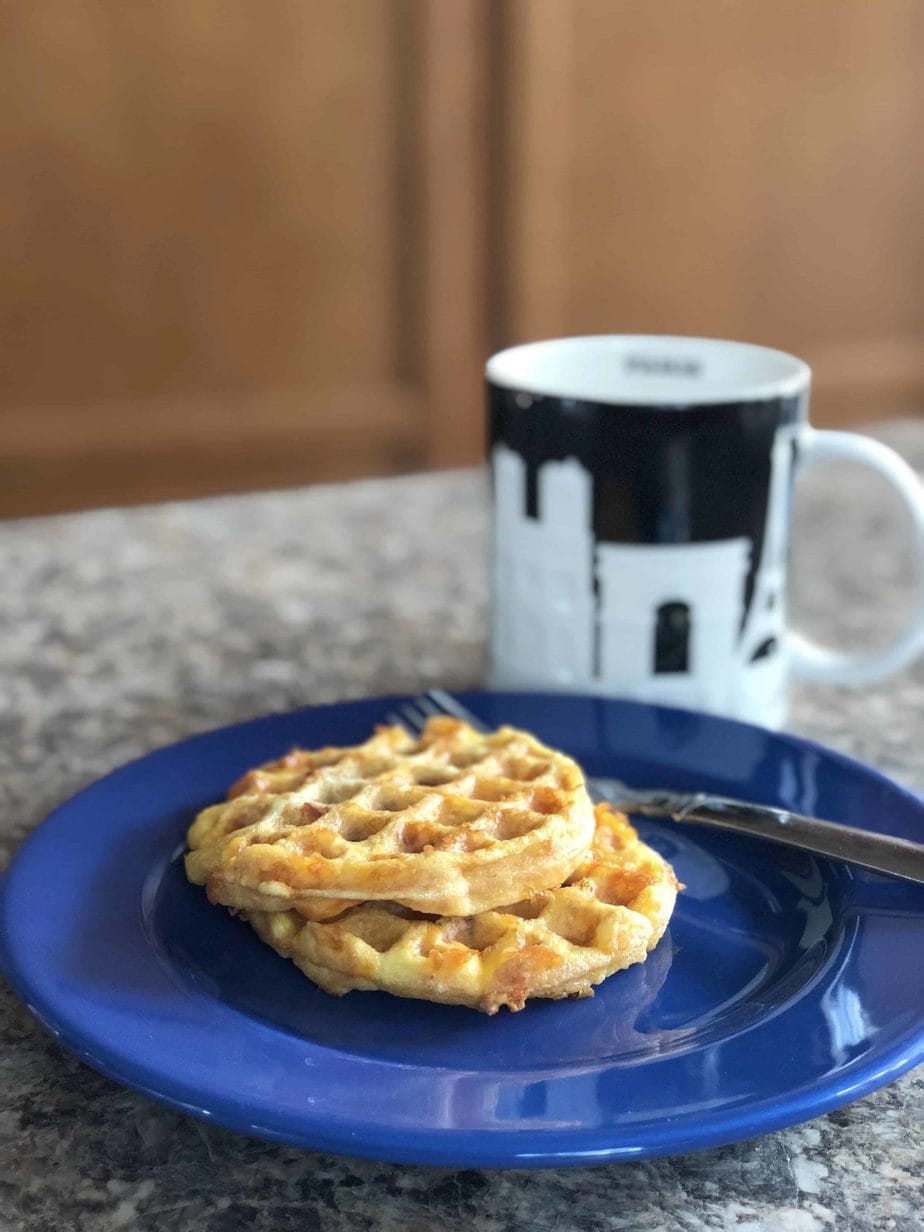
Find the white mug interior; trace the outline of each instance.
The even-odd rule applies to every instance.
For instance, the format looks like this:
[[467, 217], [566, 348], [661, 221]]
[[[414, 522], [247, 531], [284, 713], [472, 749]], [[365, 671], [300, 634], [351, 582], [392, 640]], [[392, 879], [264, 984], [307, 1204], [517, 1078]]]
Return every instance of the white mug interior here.
[[679, 406], [727, 403], [801, 394], [808, 388], [811, 373], [807, 363], [785, 352], [753, 344], [713, 339], [646, 335], [599, 335], [540, 341], [512, 347], [495, 354], [486, 364], [486, 378], [495, 385], [529, 394], [579, 401], [642, 406]]

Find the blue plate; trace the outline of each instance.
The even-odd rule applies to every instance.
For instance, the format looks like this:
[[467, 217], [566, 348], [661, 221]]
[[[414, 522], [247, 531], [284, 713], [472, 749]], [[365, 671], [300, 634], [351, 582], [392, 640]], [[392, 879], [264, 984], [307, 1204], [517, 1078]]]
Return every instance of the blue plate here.
[[[0, 907], [0, 951], [12, 987], [60, 1042], [103, 1073], [182, 1110], [268, 1139], [374, 1158], [455, 1166], [560, 1166], [660, 1155], [726, 1143], [802, 1120], [862, 1096], [914, 1065], [924, 1052], [924, 891], [832, 862], [725, 833], [644, 822], [641, 835], [670, 859], [685, 886], [668, 933], [647, 962], [609, 978], [588, 1001], [528, 1004], [524, 1012], [487, 1018], [471, 1011], [360, 992], [336, 999], [322, 992], [182, 877], [183, 832], [198, 808], [216, 800], [245, 769], [293, 746], [357, 742], [397, 701], [391, 697], [275, 715], [189, 739], [122, 768], [65, 803], [27, 840], [9, 870]], [[721, 791], [919, 840], [924, 832], [924, 803], [860, 765], [803, 741], [724, 720], [656, 707], [579, 697], [473, 693], [462, 698], [488, 723], [511, 722], [572, 753], [590, 773], [619, 776], [630, 782]]]

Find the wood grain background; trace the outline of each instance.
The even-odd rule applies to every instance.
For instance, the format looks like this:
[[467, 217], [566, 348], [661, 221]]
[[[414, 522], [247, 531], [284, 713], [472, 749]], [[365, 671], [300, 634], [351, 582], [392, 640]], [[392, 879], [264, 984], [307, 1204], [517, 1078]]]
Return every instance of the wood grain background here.
[[799, 352], [817, 369], [816, 420], [845, 423], [911, 411], [924, 404], [924, 170], [917, 154], [924, 99], [917, 49], [924, 45], [924, 7], [915, 0], [776, 0], [662, 0], [654, 6], [614, 0], [164, 0], [144, 6], [113, 0], [5, 0], [0, 18], [0, 515], [292, 484], [476, 460], [482, 448], [480, 372], [487, 351], [512, 341], [561, 333], [627, 331], [699, 333], [760, 341]]

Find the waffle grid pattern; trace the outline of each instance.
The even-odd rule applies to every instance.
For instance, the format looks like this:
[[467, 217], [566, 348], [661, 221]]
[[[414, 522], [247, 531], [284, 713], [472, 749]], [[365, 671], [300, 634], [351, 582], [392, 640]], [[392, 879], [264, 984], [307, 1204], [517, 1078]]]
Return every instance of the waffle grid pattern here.
[[464, 1004], [491, 1014], [503, 1005], [520, 1010], [528, 997], [588, 996], [595, 984], [620, 969], [643, 960], [663, 935], [674, 906], [678, 885], [669, 865], [641, 841], [624, 816], [602, 805], [597, 810], [593, 844], [585, 859], [560, 888], [539, 892], [512, 905], [468, 918], [422, 916], [392, 903], [366, 903], [352, 907], [330, 923], [310, 923], [295, 913], [246, 912], [258, 935], [327, 990], [340, 995], [352, 989], [379, 988], [401, 995]]
[[330, 915], [335, 906], [317, 905], [317, 897], [340, 900], [392, 899], [421, 911], [467, 916], [529, 892], [559, 884], [579, 860], [593, 833], [592, 809], [577, 764], [522, 732], [508, 727], [486, 736], [453, 718], [432, 719], [419, 741], [397, 727], [381, 728], [362, 746], [299, 751], [248, 773], [231, 790], [228, 801], [204, 810], [190, 829], [187, 871], [191, 881], [207, 885], [211, 899], [241, 908], [282, 909], [295, 905], [308, 919]]

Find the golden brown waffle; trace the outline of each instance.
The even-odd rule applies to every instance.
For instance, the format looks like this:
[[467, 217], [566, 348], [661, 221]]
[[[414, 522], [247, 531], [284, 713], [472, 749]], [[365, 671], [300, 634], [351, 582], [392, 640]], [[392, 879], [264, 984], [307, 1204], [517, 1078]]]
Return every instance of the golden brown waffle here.
[[432, 718], [419, 740], [398, 727], [380, 727], [372, 738], [355, 747], [299, 751], [248, 773], [231, 791], [229, 801], [203, 810], [189, 830], [188, 879], [206, 886], [210, 899], [238, 909], [282, 910], [295, 906], [307, 920], [326, 920], [357, 901], [386, 900], [435, 915], [471, 915], [561, 883], [581, 859], [594, 833], [593, 809], [578, 765], [524, 732], [506, 726], [486, 736], [454, 718]]
[[502, 1005], [518, 1011], [529, 997], [555, 998], [592, 996], [593, 986], [614, 972], [644, 960], [663, 935], [671, 915], [679, 886], [670, 865], [640, 840], [626, 817], [601, 804], [596, 811], [596, 828], [590, 852], [561, 888], [542, 891], [512, 905], [466, 918], [424, 916], [392, 903], [366, 903], [350, 908], [336, 920], [312, 924], [294, 912], [245, 912], [260, 937], [327, 991], [341, 996], [352, 989], [383, 990], [400, 996], [466, 1005], [492, 1015]]

